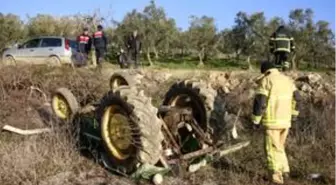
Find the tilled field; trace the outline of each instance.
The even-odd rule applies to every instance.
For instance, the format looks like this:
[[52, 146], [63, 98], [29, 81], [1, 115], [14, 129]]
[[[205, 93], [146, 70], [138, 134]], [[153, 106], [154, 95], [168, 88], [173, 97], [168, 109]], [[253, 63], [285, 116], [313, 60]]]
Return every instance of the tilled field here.
[[[7, 124], [24, 129], [52, 127], [54, 132], [38, 135], [25, 137], [5, 132], [0, 133], [0, 161], [2, 169], [0, 173], [0, 184], [6, 185], [23, 184], [135, 184], [146, 184], [150, 182], [135, 182], [123, 177], [111, 174], [106, 171], [92, 161], [80, 155], [74, 148], [74, 143], [71, 137], [68, 137], [64, 129], [51, 113], [50, 102], [51, 93], [58, 87], [67, 87], [74, 93], [81, 105], [95, 102], [109, 90], [109, 78], [116, 69], [104, 69], [101, 74], [89, 69], [54, 68], [31, 66], [33, 67], [6, 67], [0, 69], [0, 126]], [[238, 131], [241, 136], [251, 140], [251, 146], [230, 155], [197, 171], [196, 173], [165, 177], [164, 184], [231, 184], [267, 184], [264, 157], [262, 131], [254, 132], [250, 129], [248, 119], [251, 112], [253, 97], [254, 79], [259, 74], [243, 71], [229, 72], [207, 71], [167, 70], [145, 69], [141, 71], [126, 71], [131, 77], [136, 76], [137, 81], [134, 85], [143, 90], [146, 95], [152, 97], [152, 102], [155, 106], [159, 106], [169, 88], [175, 81], [183, 79], [202, 79], [215, 89], [220, 97], [226, 101], [224, 105], [226, 112], [223, 122], [232, 122], [236, 120], [239, 111], [238, 124]], [[293, 178], [289, 179], [287, 184], [334, 184], [335, 178], [335, 156], [334, 152], [335, 124], [335, 89], [334, 74], [320, 74], [288, 73], [295, 81], [304, 99], [300, 104], [302, 108], [299, 120], [292, 128], [287, 143], [287, 149]], [[311, 179], [312, 174], [319, 174], [318, 178]]]

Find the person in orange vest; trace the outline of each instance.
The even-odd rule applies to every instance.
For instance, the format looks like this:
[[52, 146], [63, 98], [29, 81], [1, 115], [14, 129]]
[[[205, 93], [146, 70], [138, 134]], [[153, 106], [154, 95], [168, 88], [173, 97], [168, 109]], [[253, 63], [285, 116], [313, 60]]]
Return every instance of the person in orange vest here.
[[107, 51], [107, 39], [103, 30], [102, 24], [97, 26], [97, 30], [93, 35], [93, 44], [95, 48], [96, 60], [99, 67], [101, 67], [101, 64], [104, 57]]
[[89, 53], [91, 50], [92, 41], [91, 37], [90, 37], [88, 32], [88, 28], [84, 28], [83, 31], [83, 33], [79, 36], [77, 37], [78, 47], [78, 52], [79, 52], [82, 64], [86, 65], [88, 58]]

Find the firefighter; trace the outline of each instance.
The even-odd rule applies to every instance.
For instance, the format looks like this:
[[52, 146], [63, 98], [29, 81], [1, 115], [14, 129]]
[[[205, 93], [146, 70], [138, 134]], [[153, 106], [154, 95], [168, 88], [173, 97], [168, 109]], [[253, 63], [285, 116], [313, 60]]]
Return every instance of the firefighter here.
[[82, 64], [86, 65], [88, 58], [89, 53], [91, 50], [92, 41], [91, 37], [90, 37], [88, 32], [88, 28], [84, 28], [83, 31], [83, 33], [79, 36], [77, 37], [78, 47], [78, 52], [79, 52]]
[[285, 70], [289, 68], [291, 64], [287, 61], [290, 53], [295, 51], [294, 39], [284, 26], [279, 26], [277, 30], [271, 35], [269, 44], [270, 46], [270, 51], [273, 55], [274, 53], [275, 60], [275, 64], [279, 67], [284, 69]]
[[103, 59], [107, 51], [107, 39], [103, 30], [103, 27], [100, 25], [97, 26], [97, 30], [93, 35], [93, 44], [95, 48], [96, 60], [99, 68], [101, 68], [102, 62]]
[[279, 184], [284, 184], [283, 176], [288, 177], [290, 170], [285, 150], [285, 143], [292, 121], [295, 121], [299, 113], [297, 103], [300, 99], [300, 95], [296, 89], [294, 82], [288, 77], [280, 73], [280, 71], [270, 62], [264, 62], [261, 66], [261, 73], [263, 74], [262, 78], [258, 80], [258, 86], [254, 100], [252, 119], [254, 129], [258, 129], [261, 124], [265, 130], [265, 147], [267, 159], [267, 166], [270, 173], [270, 177], [273, 182]]
[[141, 52], [142, 43], [141, 42], [138, 36], [137, 31], [136, 29], [131, 36], [129, 38], [127, 42], [128, 55], [129, 59], [133, 60], [136, 68], [138, 67], [139, 63], [139, 55]]

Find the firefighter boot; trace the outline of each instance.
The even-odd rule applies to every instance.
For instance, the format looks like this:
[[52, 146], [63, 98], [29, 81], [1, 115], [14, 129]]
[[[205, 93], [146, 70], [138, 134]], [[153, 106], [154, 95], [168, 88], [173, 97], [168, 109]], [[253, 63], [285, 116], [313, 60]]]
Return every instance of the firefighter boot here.
[[278, 184], [284, 184], [283, 177], [281, 172], [275, 172], [271, 175], [271, 179], [273, 183]]

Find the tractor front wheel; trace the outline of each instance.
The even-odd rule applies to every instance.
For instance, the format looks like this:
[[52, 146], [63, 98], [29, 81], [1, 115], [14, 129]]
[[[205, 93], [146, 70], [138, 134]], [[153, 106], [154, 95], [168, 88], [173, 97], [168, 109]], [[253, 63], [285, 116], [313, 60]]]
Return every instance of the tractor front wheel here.
[[53, 93], [52, 98], [52, 109], [56, 116], [62, 120], [66, 120], [68, 121], [73, 119], [75, 114], [79, 111], [79, 105], [77, 100], [70, 90], [66, 88], [59, 88]]
[[134, 88], [124, 86], [113, 90], [106, 94], [101, 101], [100, 105], [97, 109], [97, 113], [101, 126], [101, 134], [109, 162], [114, 169], [114, 171], [117, 171], [128, 174], [132, 173], [141, 164], [147, 163], [153, 165], [158, 162], [162, 151], [162, 147], [163, 135], [161, 131], [162, 121], [156, 116], [158, 110], [151, 104], [151, 100], [141, 92], [139, 92]]

